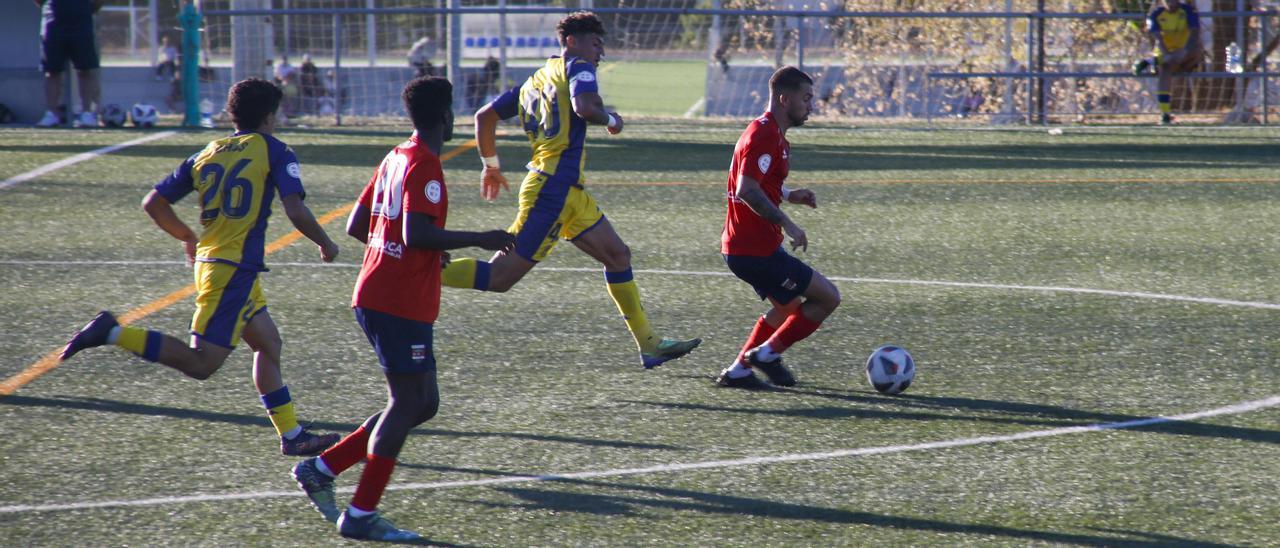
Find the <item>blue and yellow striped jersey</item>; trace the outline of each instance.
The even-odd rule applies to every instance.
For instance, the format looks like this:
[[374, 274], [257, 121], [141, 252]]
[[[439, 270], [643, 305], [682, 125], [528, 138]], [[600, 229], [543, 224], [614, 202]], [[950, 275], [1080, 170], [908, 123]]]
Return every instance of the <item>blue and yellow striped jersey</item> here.
[[1171, 11], [1162, 6], [1155, 9], [1147, 16], [1147, 33], [1158, 33], [1158, 39], [1163, 41], [1166, 49], [1171, 52], [1182, 49], [1192, 38], [1192, 32], [1198, 32], [1200, 28], [1199, 15], [1194, 6], [1184, 3], [1177, 10]]
[[273, 136], [250, 132], [239, 132], [231, 136], [210, 142], [204, 149], [187, 159], [169, 176], [155, 187], [156, 191], [171, 203], [176, 202], [194, 190], [200, 197], [200, 222], [203, 228], [197, 248], [197, 261], [220, 262], [264, 271], [264, 239], [271, 203], [278, 192], [281, 198], [293, 194], [306, 195], [300, 180], [300, 167], [294, 151]]
[[573, 111], [572, 98], [586, 92], [599, 93], [594, 64], [578, 58], [562, 58], [557, 56], [548, 59], [545, 66], [538, 70], [518, 88], [512, 88], [493, 101], [492, 106], [502, 119], [518, 116], [523, 127], [530, 140], [533, 154], [527, 169], [541, 173], [557, 180], [580, 186], [584, 181], [586, 122]]

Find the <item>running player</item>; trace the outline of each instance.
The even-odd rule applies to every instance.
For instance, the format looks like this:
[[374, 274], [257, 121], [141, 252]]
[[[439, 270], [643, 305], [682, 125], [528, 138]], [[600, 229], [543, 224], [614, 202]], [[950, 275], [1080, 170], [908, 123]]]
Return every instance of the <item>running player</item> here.
[[[399, 529], [375, 512], [409, 430], [435, 416], [439, 403], [435, 358], [433, 354], [433, 325], [439, 312], [442, 250], [473, 246], [495, 251], [509, 249], [514, 237], [504, 230], [465, 232], [445, 230], [448, 196], [438, 155], [446, 132], [446, 120], [451, 126], [452, 86], [446, 78], [422, 76], [408, 83], [401, 96], [416, 132], [386, 156], [361, 194], [348, 220], [347, 234], [367, 244], [352, 303], [356, 317], [379, 358], [390, 393], [386, 407], [321, 455], [301, 462], [293, 468], [293, 476], [326, 520], [336, 523], [341, 536], [366, 540], [403, 541], [419, 538], [415, 532]], [[349, 506], [340, 515], [335, 501], [334, 478], [364, 459], [368, 459]]]
[[1204, 51], [1200, 34], [1201, 27], [1198, 12], [1192, 3], [1183, 3], [1178, 0], [1163, 0], [1162, 5], [1155, 6], [1147, 17], [1146, 28], [1155, 45], [1153, 58], [1157, 67], [1157, 100], [1161, 116], [1160, 123], [1165, 126], [1173, 122], [1171, 102], [1172, 80], [1175, 74], [1193, 72], [1199, 69], [1204, 59]]
[[779, 208], [782, 201], [817, 208], [814, 191], [802, 188], [790, 189], [784, 184], [789, 172], [790, 148], [785, 136], [788, 129], [803, 125], [812, 110], [812, 78], [795, 67], [787, 66], [776, 70], [769, 82], [769, 100], [766, 112], [750, 124], [736, 143], [727, 184], [728, 205], [722, 240], [722, 253], [730, 270], [754, 289], [761, 299], [768, 299], [773, 306], [759, 319], [735, 361], [718, 376], [717, 383], [722, 386], [752, 389], [772, 388], [754, 375], [753, 368], [762, 371], [774, 386], [793, 386], [797, 381], [783, 363], [781, 354], [796, 343], [812, 334], [840, 303], [839, 291], [826, 277], [786, 252], [782, 246], [784, 231], [794, 249], [807, 250], [807, 234]]
[[[332, 263], [339, 250], [304, 203], [299, 163], [293, 151], [272, 135], [282, 92], [270, 82], [252, 78], [236, 83], [229, 92], [226, 105], [237, 131], [231, 136], [215, 140], [185, 161], [143, 199], [143, 208], [160, 228], [183, 243], [188, 263], [194, 265], [196, 308], [191, 325], [190, 347], [177, 338], [139, 327], [120, 325], [110, 312], [103, 311], [72, 338], [61, 353], [63, 361], [85, 348], [114, 344], [153, 362], [161, 363], [201, 381], [218, 371], [241, 338], [254, 350], [253, 380], [281, 441], [281, 452], [286, 455], [315, 455], [339, 440], [337, 434], [313, 435], [298, 425], [292, 400], [280, 373], [281, 337], [267, 309], [259, 278], [264, 271], [264, 236], [273, 198], [278, 194], [291, 224], [318, 246], [322, 261]], [[179, 218], [171, 205], [194, 191], [199, 194], [201, 232], [199, 236]]]
[[497, 198], [500, 189], [510, 188], [500, 170], [496, 147], [496, 129], [498, 122], [518, 115], [534, 151], [520, 190], [518, 215], [507, 230], [516, 235], [515, 251], [495, 254], [490, 261], [454, 259], [444, 268], [443, 283], [448, 286], [499, 292], [507, 291], [550, 253], [562, 237], [603, 264], [608, 293], [620, 311], [639, 348], [642, 364], [647, 370], [684, 355], [700, 345], [701, 339], [679, 340], [658, 337], [650, 327], [633, 274], [630, 251], [584, 187], [585, 141], [588, 123], [605, 126], [610, 134], [619, 134], [625, 125], [620, 115], [606, 110], [597, 88], [596, 67], [604, 55], [604, 27], [598, 18], [591, 12], [575, 12], [562, 19], [557, 26], [562, 55], [552, 57], [519, 88], [513, 88], [479, 110], [474, 117], [478, 146], [483, 161], [482, 196], [491, 201]]

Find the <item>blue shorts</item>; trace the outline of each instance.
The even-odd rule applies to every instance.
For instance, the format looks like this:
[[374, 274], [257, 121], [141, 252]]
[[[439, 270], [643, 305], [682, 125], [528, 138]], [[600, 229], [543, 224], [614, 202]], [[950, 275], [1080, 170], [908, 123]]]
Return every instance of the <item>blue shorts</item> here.
[[787, 304], [804, 293], [811, 281], [814, 273], [813, 269], [798, 259], [788, 254], [781, 247], [771, 255], [766, 257], [739, 255], [724, 255], [725, 262], [735, 276], [749, 284], [762, 299], [771, 298], [780, 304]]
[[41, 61], [43, 71], [47, 73], [59, 73], [65, 70], [69, 59], [76, 69], [81, 71], [99, 68], [100, 62], [95, 37], [92, 27], [84, 29], [67, 29], [56, 27], [47, 27], [42, 37], [41, 48]]
[[436, 373], [436, 364], [433, 352], [433, 324], [405, 319], [397, 316], [361, 307], [355, 307], [354, 312], [357, 321], [361, 326], [379, 358], [383, 370], [389, 373]]

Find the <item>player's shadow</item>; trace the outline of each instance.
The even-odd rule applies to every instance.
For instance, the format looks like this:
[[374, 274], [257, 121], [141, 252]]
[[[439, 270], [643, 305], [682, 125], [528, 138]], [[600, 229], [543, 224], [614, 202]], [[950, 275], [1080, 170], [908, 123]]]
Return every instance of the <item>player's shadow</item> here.
[[[269, 419], [260, 415], [247, 415], [142, 404], [95, 398], [75, 397], [56, 397], [46, 398], [15, 395], [0, 397], [0, 404], [18, 407], [42, 407], [147, 416], [159, 416], [181, 419], [274, 429]], [[607, 447], [627, 449], [680, 451], [688, 448], [674, 445], [542, 434], [515, 432], [493, 432], [465, 431], [430, 428], [415, 428], [410, 435], [432, 436], [452, 438], [504, 438], [538, 442], [560, 443], [593, 447]], [[358, 427], [361, 423], [317, 422], [304, 423], [309, 427], [326, 431], [349, 432]]]
[[[1024, 541], [1085, 545], [1164, 546], [1178, 545], [1223, 546], [1227, 545], [1146, 532], [1101, 529], [1115, 536], [1094, 535], [1025, 529], [987, 524], [973, 524], [864, 512], [667, 487], [565, 478], [539, 479], [541, 484], [574, 487], [563, 489], [507, 486], [492, 488], [520, 500], [514, 504], [470, 499], [471, 504], [492, 508], [564, 512], [609, 516], [634, 516], [646, 509], [727, 515], [737, 519], [748, 516], [774, 520], [787, 520], [845, 525], [858, 525], [937, 533], [982, 535]], [[611, 495], [584, 493], [580, 487], [622, 492]], [[503, 476], [518, 474], [473, 469], [468, 471]]]

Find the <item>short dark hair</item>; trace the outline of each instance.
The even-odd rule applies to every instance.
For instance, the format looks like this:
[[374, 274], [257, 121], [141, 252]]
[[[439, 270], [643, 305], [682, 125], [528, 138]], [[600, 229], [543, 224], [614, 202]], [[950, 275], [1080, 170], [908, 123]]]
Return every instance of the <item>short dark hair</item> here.
[[242, 130], [254, 130], [260, 127], [269, 115], [277, 111], [281, 102], [283, 95], [281, 91], [274, 83], [258, 78], [249, 78], [234, 84], [229, 91], [225, 108], [230, 115], [236, 128]]
[[402, 93], [403, 104], [416, 130], [425, 130], [436, 125], [445, 123], [447, 113], [452, 109], [452, 85], [449, 80], [442, 77], [432, 76], [423, 76], [414, 79], [407, 83]]
[[594, 34], [602, 36], [606, 34], [603, 24], [600, 20], [593, 12], [585, 11], [579, 11], [570, 14], [563, 18], [557, 25], [557, 31], [561, 45], [565, 44], [568, 37], [584, 34]]
[[812, 78], [801, 70], [793, 66], [788, 65], [780, 68], [772, 75], [769, 82], [769, 86], [771, 97], [775, 97], [783, 93], [795, 92], [800, 89], [803, 83], [813, 84]]

